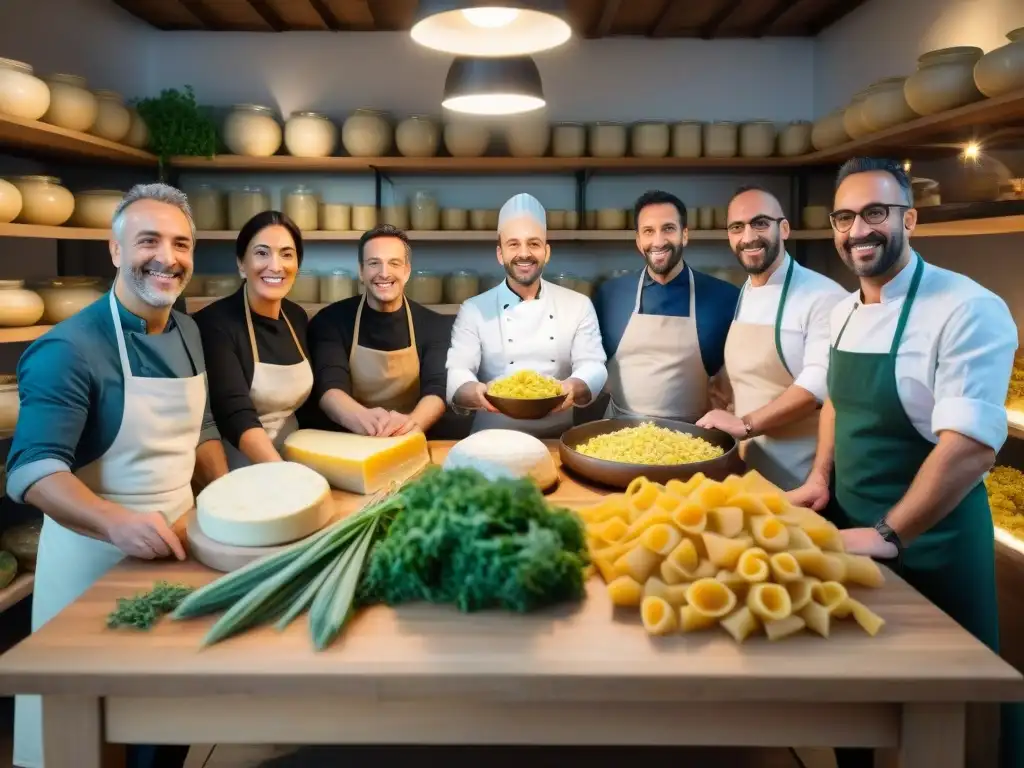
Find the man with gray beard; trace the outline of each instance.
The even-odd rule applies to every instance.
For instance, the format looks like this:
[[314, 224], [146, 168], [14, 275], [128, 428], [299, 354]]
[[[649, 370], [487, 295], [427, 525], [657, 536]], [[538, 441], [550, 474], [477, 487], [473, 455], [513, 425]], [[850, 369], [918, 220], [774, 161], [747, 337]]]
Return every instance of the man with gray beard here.
[[816, 456], [819, 404], [826, 399], [829, 350], [829, 318], [832, 308], [849, 293], [832, 280], [797, 263], [784, 249], [791, 228], [776, 197], [760, 187], [744, 187], [735, 194], [729, 204], [727, 229], [730, 245], [747, 276], [725, 346], [725, 372], [734, 396], [734, 411], [712, 410], [696, 422], [698, 426], [723, 430], [739, 440], [746, 465], [786, 491], [802, 485]]
[[[111, 291], [31, 344], [18, 363], [20, 413], [8, 461], [8, 495], [17, 502], [33, 505], [45, 514], [38, 550], [32, 613], [32, 631], [39, 629], [122, 559], [186, 558], [181, 541], [187, 511], [194, 505], [193, 490], [228, 472], [226, 457], [210, 410], [201, 339], [194, 320], [171, 309], [192, 275], [195, 230], [185, 194], [162, 183], [134, 186], [115, 210], [109, 251], [119, 274]], [[38, 696], [16, 697], [14, 765], [24, 768], [43, 768], [41, 706]], [[169, 768], [183, 764], [188, 748], [133, 745], [128, 750], [128, 768]]]

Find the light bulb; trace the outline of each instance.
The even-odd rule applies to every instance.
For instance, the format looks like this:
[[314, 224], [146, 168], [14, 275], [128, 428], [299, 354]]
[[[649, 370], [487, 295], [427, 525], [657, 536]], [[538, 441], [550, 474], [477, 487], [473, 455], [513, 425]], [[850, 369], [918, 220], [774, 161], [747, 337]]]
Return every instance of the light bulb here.
[[520, 13], [518, 9], [501, 7], [477, 7], [462, 9], [462, 14], [471, 25], [481, 28], [495, 29], [507, 26], [513, 22]]

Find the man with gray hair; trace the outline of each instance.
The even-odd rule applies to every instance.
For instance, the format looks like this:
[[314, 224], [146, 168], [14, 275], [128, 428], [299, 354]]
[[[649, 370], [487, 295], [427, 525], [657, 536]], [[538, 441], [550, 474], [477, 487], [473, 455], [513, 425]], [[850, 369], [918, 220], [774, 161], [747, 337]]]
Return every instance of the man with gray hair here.
[[[186, 196], [178, 190], [160, 183], [135, 186], [120, 203], [114, 215], [109, 249], [118, 275], [111, 291], [34, 342], [22, 356], [18, 366], [20, 414], [8, 460], [8, 496], [36, 507], [45, 514], [38, 550], [32, 617], [35, 632], [126, 556], [145, 559], [186, 557], [181, 541], [186, 512], [194, 505], [193, 490], [228, 472], [226, 458], [209, 405], [202, 345], [195, 321], [171, 308], [192, 275], [195, 232]], [[38, 697], [17, 697], [14, 764], [24, 768], [43, 767], [41, 706]], [[129, 750], [129, 768], [182, 765], [188, 748], [132, 746]]]

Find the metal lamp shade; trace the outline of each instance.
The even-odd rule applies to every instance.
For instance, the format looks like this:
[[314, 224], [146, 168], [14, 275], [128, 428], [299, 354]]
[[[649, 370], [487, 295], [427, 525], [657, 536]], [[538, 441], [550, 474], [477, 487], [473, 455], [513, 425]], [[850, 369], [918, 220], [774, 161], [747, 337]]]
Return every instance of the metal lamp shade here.
[[479, 115], [508, 115], [532, 111], [546, 106], [539, 70], [531, 58], [524, 56], [504, 59], [485, 59], [461, 57], [454, 60], [447, 75], [442, 106], [453, 111]]
[[565, 3], [561, 0], [420, 0], [411, 35], [414, 41], [426, 47], [460, 56], [491, 57], [520, 56], [551, 49], [564, 44], [573, 34], [565, 16]]

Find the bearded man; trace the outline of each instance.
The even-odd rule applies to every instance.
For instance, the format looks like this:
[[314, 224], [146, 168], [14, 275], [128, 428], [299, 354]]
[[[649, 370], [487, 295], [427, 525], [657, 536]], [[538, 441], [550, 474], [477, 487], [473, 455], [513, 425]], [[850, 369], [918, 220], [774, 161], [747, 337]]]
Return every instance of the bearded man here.
[[[601, 392], [607, 378], [604, 351], [594, 307], [587, 296], [541, 279], [552, 252], [547, 241], [545, 209], [531, 194], [519, 194], [508, 200], [499, 213], [497, 259], [506, 272], [506, 279], [497, 286], [463, 303], [455, 320], [447, 362], [447, 399], [456, 411], [475, 411], [472, 431], [499, 428], [519, 430], [541, 438], [557, 438], [573, 424], [571, 407], [588, 405], [595, 394]], [[529, 370], [558, 379], [567, 398], [557, 410], [540, 420], [517, 420], [499, 413], [484, 397], [488, 382], [520, 370]]]
[[725, 372], [734, 396], [734, 411], [712, 410], [697, 421], [698, 426], [723, 430], [741, 441], [741, 452], [747, 465], [787, 491], [804, 483], [816, 455], [819, 408], [826, 398], [830, 341], [829, 320], [833, 307], [849, 294], [837, 283], [799, 264], [784, 250], [791, 228], [776, 197], [760, 187], [743, 187], [733, 197], [728, 206], [728, 235], [731, 248], [747, 276], [725, 346]]
[[[110, 253], [118, 274], [111, 291], [34, 342], [22, 356], [18, 366], [20, 413], [7, 465], [9, 497], [40, 509], [45, 515], [38, 549], [31, 628], [38, 630], [123, 558], [186, 558], [181, 541], [185, 513], [194, 505], [193, 490], [228, 472], [226, 457], [210, 408], [201, 338], [194, 320], [171, 309], [193, 274], [194, 226], [185, 194], [165, 184], [136, 185], [119, 204], [113, 217]], [[19, 695], [16, 700], [14, 765], [28, 768], [43, 766], [40, 697]], [[188, 747], [148, 747], [137, 745], [129, 747], [128, 766], [183, 764]]]
[[610, 398], [605, 417], [665, 418], [694, 423], [710, 408], [710, 381], [723, 367], [724, 348], [739, 290], [731, 284], [692, 269], [682, 258], [688, 240], [686, 207], [677, 196], [661, 191], [647, 191], [634, 204], [636, 224], [636, 246], [646, 262], [643, 270], [601, 283], [594, 302], [608, 360], [608, 390]]

